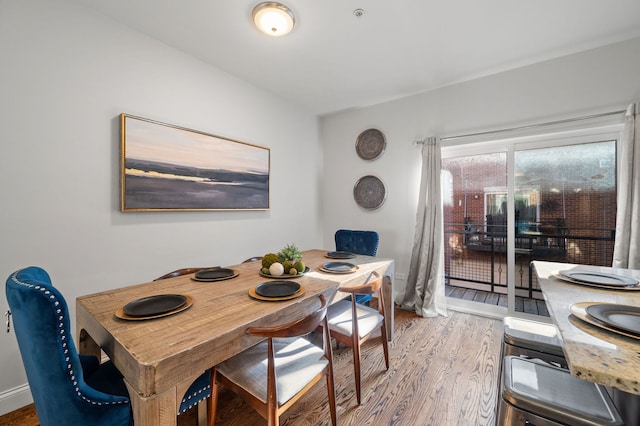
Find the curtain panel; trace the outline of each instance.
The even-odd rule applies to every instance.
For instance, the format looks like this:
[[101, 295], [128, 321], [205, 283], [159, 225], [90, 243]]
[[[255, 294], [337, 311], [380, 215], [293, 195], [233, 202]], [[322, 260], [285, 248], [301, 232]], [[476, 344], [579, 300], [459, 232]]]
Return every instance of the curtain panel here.
[[444, 286], [444, 252], [441, 174], [441, 163], [440, 142], [438, 138], [434, 137], [425, 139], [422, 149], [422, 167], [420, 189], [416, 218], [415, 235], [405, 294], [401, 305], [402, 309], [413, 310], [419, 315], [425, 317], [433, 317], [439, 315], [447, 316]]
[[617, 205], [616, 234], [614, 246], [613, 267], [636, 269], [640, 269], [640, 141], [640, 121], [638, 116], [640, 108], [640, 102], [628, 106], [625, 116], [625, 122], [621, 145], [620, 162], [618, 168], [619, 179], [617, 189]]

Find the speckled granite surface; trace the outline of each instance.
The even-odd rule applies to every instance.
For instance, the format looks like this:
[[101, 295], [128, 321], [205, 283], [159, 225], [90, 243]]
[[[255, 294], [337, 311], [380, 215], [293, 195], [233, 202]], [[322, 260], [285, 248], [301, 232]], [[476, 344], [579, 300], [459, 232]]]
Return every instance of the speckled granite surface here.
[[558, 271], [575, 268], [614, 273], [640, 279], [640, 271], [549, 262], [535, 261], [533, 263], [549, 311], [554, 323], [558, 328], [563, 344], [563, 349], [573, 375], [589, 381], [617, 388], [624, 391], [640, 395], [640, 339], [626, 337], [584, 322], [569, 312], [569, 305], [579, 302], [601, 302], [640, 306], [640, 291], [611, 290], [588, 287], [565, 282], [554, 277]]

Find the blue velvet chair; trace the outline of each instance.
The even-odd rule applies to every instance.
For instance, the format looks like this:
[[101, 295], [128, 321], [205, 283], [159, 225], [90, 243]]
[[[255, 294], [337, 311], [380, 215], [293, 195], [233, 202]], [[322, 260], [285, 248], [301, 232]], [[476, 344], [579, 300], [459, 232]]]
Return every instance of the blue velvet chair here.
[[[357, 254], [372, 256], [376, 256], [379, 243], [379, 234], [375, 231], [349, 230], [342, 229], [335, 232], [335, 239], [336, 251], [345, 251]], [[361, 294], [356, 296], [356, 302], [362, 304], [368, 304], [373, 296], [369, 295], [365, 295]]]
[[373, 231], [351, 230], [346, 230], [342, 229], [335, 232], [335, 243], [337, 251], [345, 251], [357, 254], [373, 256], [376, 256], [379, 243], [379, 236], [377, 232]]
[[[52, 284], [48, 273], [41, 268], [32, 266], [15, 272], [6, 280], [6, 295], [13, 319], [13, 324], [39, 420], [42, 426], [57, 425], [133, 425], [133, 420], [129, 396], [121, 374], [110, 361], [101, 364], [95, 356], [79, 355], [74, 344], [67, 305], [63, 296]], [[210, 395], [210, 373], [205, 373], [195, 381], [186, 393], [179, 410], [183, 412]]]
[[14, 328], [39, 420], [42, 425], [133, 425], [131, 406], [126, 387], [118, 370], [109, 362], [100, 365], [96, 357], [78, 355], [72, 336], [67, 305], [62, 295], [52, 284], [48, 273], [39, 267], [28, 267], [12, 274], [6, 281], [6, 294], [13, 319]]

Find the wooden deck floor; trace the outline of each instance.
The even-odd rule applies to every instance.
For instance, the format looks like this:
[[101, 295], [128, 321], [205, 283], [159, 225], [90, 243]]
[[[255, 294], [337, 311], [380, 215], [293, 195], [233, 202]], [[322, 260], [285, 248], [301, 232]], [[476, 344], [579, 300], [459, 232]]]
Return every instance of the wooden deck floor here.
[[[507, 295], [495, 293], [474, 289], [449, 285], [445, 285], [445, 293], [447, 297], [467, 300], [494, 305], [507, 307]], [[548, 317], [549, 313], [544, 300], [527, 298], [516, 296], [515, 307], [516, 312], [521, 312]]]

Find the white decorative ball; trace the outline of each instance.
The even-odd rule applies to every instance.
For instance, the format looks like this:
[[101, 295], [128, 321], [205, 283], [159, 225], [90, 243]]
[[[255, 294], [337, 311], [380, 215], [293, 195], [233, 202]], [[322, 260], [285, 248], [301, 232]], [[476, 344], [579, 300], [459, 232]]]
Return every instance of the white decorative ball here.
[[284, 271], [284, 268], [282, 264], [278, 262], [274, 262], [270, 267], [269, 270], [271, 275], [274, 276], [279, 276], [283, 275]]

